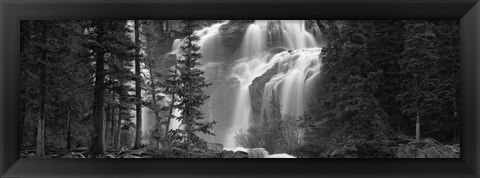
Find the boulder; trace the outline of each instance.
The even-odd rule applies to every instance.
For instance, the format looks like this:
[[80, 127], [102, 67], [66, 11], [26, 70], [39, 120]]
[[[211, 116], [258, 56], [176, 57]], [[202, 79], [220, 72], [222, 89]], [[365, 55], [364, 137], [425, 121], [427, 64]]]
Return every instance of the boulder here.
[[248, 158], [248, 153], [246, 152], [240, 151], [236, 151], [234, 155], [235, 155], [234, 158]]
[[222, 155], [222, 158], [235, 158], [235, 152], [231, 151], [224, 151]]

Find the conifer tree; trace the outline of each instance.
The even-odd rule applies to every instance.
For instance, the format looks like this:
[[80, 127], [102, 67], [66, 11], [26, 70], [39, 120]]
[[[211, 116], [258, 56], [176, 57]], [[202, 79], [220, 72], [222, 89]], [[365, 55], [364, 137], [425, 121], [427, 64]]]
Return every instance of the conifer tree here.
[[433, 76], [437, 74], [439, 68], [434, 64], [438, 58], [434, 46], [435, 35], [432, 30], [433, 26], [429, 21], [410, 21], [405, 26], [406, 32], [406, 37], [404, 49], [402, 56], [399, 61], [402, 71], [405, 75], [402, 81], [402, 92], [398, 94], [397, 98], [401, 103], [402, 114], [406, 117], [415, 120], [415, 137], [418, 142], [421, 136], [420, 134], [421, 130], [420, 126], [421, 118], [425, 116], [430, 108], [437, 104], [437, 95], [434, 91], [436, 80]]
[[279, 97], [275, 94], [275, 91], [272, 91], [272, 95], [270, 99], [269, 107], [268, 111], [264, 114], [264, 117], [262, 127], [265, 133], [264, 136], [264, 146], [266, 150], [272, 153], [275, 153], [280, 145], [284, 143], [281, 142], [283, 141], [282, 128], [283, 123], [282, 106], [280, 103]]
[[135, 43], [136, 47], [135, 48], [135, 73], [136, 77], [135, 84], [135, 99], [136, 105], [135, 103], [136, 109], [136, 130], [134, 148], [140, 148], [142, 143], [141, 144], [142, 138], [142, 98], [141, 94], [142, 82], [142, 78], [140, 68], [141, 57], [140, 50], [140, 21], [135, 19], [134, 23]]
[[[347, 138], [360, 139], [369, 139], [382, 137], [387, 129], [383, 120], [385, 113], [380, 107], [373, 95], [377, 88], [375, 81], [379, 73], [372, 65], [372, 60], [369, 55], [367, 45], [370, 34], [367, 30], [371, 28], [373, 23], [369, 21], [338, 21], [333, 24], [329, 32], [330, 43], [323, 49], [322, 54], [326, 55], [323, 59], [321, 96], [320, 111], [316, 116], [315, 123], [324, 123], [322, 128], [311, 128], [316, 131], [310, 133], [314, 136], [306, 136], [314, 142], [321, 142], [325, 139], [329, 140], [333, 143], [338, 144], [347, 141]], [[321, 132], [324, 134], [317, 134], [314, 132]]]
[[[94, 59], [95, 69], [95, 80], [93, 102], [93, 120], [94, 126], [89, 149], [89, 157], [99, 157], [105, 153], [105, 123], [105, 94], [107, 87], [113, 83], [108, 83], [105, 81], [107, 73], [114, 74], [118, 72], [122, 73], [114, 77], [121, 77], [123, 81], [132, 78], [129, 71], [125, 69], [118, 69], [117, 64], [123, 65], [123, 61], [127, 61], [131, 60], [131, 56], [130, 51], [135, 47], [130, 40], [126, 36], [129, 31], [124, 20], [112, 21], [98, 20], [88, 21], [87, 27], [89, 40], [85, 47], [91, 49], [90, 56]], [[115, 63], [110, 60], [116, 59], [110, 56], [115, 56], [119, 59], [118, 63]]]
[[[203, 94], [203, 90], [212, 84], [205, 82], [204, 72], [197, 68], [196, 68], [199, 64], [198, 60], [201, 58], [201, 54], [198, 52], [200, 48], [196, 43], [199, 38], [192, 30], [191, 22], [187, 20], [185, 31], [185, 44], [182, 48], [182, 56], [175, 67], [178, 72], [178, 77], [176, 77], [174, 82], [178, 87], [171, 91], [179, 97], [178, 104], [177, 106], [174, 101], [172, 106], [181, 110], [181, 116], [177, 118], [180, 122], [184, 129], [179, 132], [185, 135], [185, 143], [187, 150], [193, 146], [201, 146], [206, 142], [196, 135], [196, 132], [200, 132], [206, 134], [213, 135], [213, 127], [216, 121], [209, 122], [203, 121], [205, 115], [201, 112], [200, 108], [208, 97], [207, 95]], [[176, 76], [175, 70], [173, 76]]]

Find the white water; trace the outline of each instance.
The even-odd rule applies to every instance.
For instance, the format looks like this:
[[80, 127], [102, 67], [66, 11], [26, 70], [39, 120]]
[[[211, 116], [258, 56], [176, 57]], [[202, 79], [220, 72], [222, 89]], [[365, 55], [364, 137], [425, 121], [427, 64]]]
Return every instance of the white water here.
[[[225, 148], [236, 148], [234, 141], [234, 136], [241, 130], [247, 130], [251, 123], [252, 109], [249, 88], [255, 78], [261, 76], [268, 70], [278, 63], [279, 68], [276, 75], [270, 79], [265, 86], [263, 93], [262, 100], [261, 117], [263, 117], [263, 108], [268, 109], [273, 90], [279, 98], [282, 105], [282, 113], [298, 117], [302, 114], [306, 108], [306, 98], [311, 92], [312, 85], [320, 72], [321, 61], [320, 54], [321, 50], [312, 34], [308, 32], [305, 26], [305, 21], [297, 20], [293, 21], [289, 20], [280, 21], [280, 26], [276, 29], [269, 29], [269, 25], [270, 21], [263, 20], [259, 20], [250, 25], [245, 33], [241, 46], [240, 53], [241, 58], [236, 60], [232, 68], [232, 76], [236, 77], [240, 84], [234, 103], [234, 111], [231, 118], [214, 118], [215, 120], [228, 119], [232, 121], [230, 127], [225, 133], [222, 143]], [[208, 66], [215, 64], [212, 60], [216, 55], [221, 44], [219, 32], [219, 28], [229, 21], [224, 22], [211, 25], [195, 32], [201, 39], [196, 43], [201, 47], [200, 51], [203, 57], [200, 61], [202, 66], [198, 67], [203, 70], [208, 70]], [[269, 54], [269, 40], [281, 41], [281, 46], [289, 50], [273, 55]], [[172, 46], [172, 53], [180, 57], [180, 48], [182, 44], [181, 40], [175, 40]], [[172, 122], [170, 128], [178, 127], [178, 123]]]
[[233, 75], [237, 77], [240, 82], [240, 88], [235, 105], [233, 119], [233, 123], [223, 143], [226, 147], [235, 147], [234, 140], [235, 134], [240, 130], [244, 130], [248, 129], [252, 115], [252, 108], [250, 98], [249, 87], [254, 79], [262, 75], [269, 69], [278, 63], [279, 67], [277, 74], [266, 84], [262, 98], [262, 107], [261, 109], [263, 117], [263, 110], [268, 108], [273, 89], [277, 92], [276, 96], [280, 97], [280, 101], [283, 107], [282, 113], [298, 117], [304, 112], [306, 103], [307, 90], [311, 87], [312, 76], [316, 76], [320, 71], [321, 60], [319, 56], [321, 51], [314, 37], [306, 30], [304, 21], [280, 21], [281, 25], [283, 46], [291, 50], [282, 52], [270, 57], [267, 52], [267, 38], [272, 36], [268, 28], [268, 21], [258, 21], [250, 25], [245, 34], [242, 45], [242, 54], [243, 58], [238, 60], [238, 62], [233, 68]]

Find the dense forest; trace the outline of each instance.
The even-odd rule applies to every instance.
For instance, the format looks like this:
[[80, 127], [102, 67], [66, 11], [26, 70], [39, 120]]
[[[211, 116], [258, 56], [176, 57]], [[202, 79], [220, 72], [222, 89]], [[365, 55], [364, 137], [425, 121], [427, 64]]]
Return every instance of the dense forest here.
[[52, 158], [237, 158], [252, 157], [252, 150], [262, 149], [266, 155], [283, 153], [303, 158], [458, 158], [460, 154], [459, 84], [460, 80], [459, 35], [459, 21], [433, 20], [344, 20], [264, 21], [242, 20], [227, 21], [213, 20], [25, 20], [21, 22], [20, 49], [20, 153], [21, 157]]

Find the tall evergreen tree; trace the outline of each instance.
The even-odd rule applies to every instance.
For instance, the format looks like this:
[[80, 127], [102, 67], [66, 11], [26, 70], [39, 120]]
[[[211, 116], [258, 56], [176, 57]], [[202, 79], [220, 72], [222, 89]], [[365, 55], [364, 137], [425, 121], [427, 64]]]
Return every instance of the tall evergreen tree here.
[[[89, 157], [99, 157], [105, 153], [105, 118], [104, 114], [105, 108], [105, 93], [107, 86], [112, 84], [105, 82], [105, 75], [114, 69], [113, 64], [106, 68], [107, 64], [109, 64], [112, 56], [118, 55], [119, 59], [128, 60], [127, 54], [129, 50], [133, 49], [134, 45], [126, 37], [128, 30], [126, 26], [126, 21], [118, 20], [120, 21], [114, 21], [94, 20], [88, 22], [88, 41], [87, 46], [91, 51], [90, 56], [94, 59], [95, 71], [94, 99], [93, 104], [94, 109], [93, 116], [93, 131], [91, 135], [91, 140], [89, 148]], [[127, 76], [128, 77], [128, 72], [126, 72]], [[120, 72], [125, 72], [124, 70]]]
[[135, 84], [135, 90], [136, 112], [136, 130], [134, 148], [140, 148], [142, 144], [141, 142], [142, 140], [142, 98], [141, 94], [142, 82], [142, 78], [140, 68], [141, 58], [140, 49], [140, 23], [139, 19], [134, 21], [135, 43], [136, 47], [135, 48], [135, 73], [136, 77]]
[[205, 83], [205, 78], [202, 71], [200, 69], [196, 68], [199, 64], [198, 60], [202, 55], [197, 51], [201, 48], [195, 43], [199, 38], [192, 30], [191, 22], [187, 21], [185, 31], [186, 36], [184, 40], [185, 44], [182, 48], [182, 56], [179, 60], [176, 69], [179, 74], [175, 82], [180, 87], [175, 91], [179, 99], [179, 105], [172, 105], [180, 110], [181, 110], [181, 116], [177, 118], [181, 123], [181, 125], [185, 128], [179, 132], [185, 134], [185, 143], [187, 149], [193, 146], [200, 146], [204, 144], [204, 141], [196, 135], [196, 132], [213, 135], [213, 125], [217, 122], [215, 121], [210, 122], [202, 121], [204, 118], [200, 108], [204, 103], [204, 101], [209, 97], [203, 94], [203, 89], [211, 85], [210, 83]]
[[[166, 133], [166, 127], [167, 119], [171, 113], [165, 113], [169, 111], [169, 107], [164, 105], [165, 99], [165, 91], [174, 86], [166, 86], [164, 80], [168, 74], [168, 70], [173, 66], [169, 62], [171, 58], [166, 57], [165, 53], [169, 52], [171, 43], [168, 43], [170, 46], [164, 46], [166, 42], [170, 41], [170, 35], [167, 33], [168, 21], [148, 20], [142, 29], [145, 35], [146, 41], [144, 44], [146, 55], [144, 58], [145, 68], [148, 72], [147, 83], [145, 92], [146, 94], [144, 105], [153, 111], [156, 120], [155, 125], [151, 133], [150, 133], [157, 142], [158, 143], [164, 141], [164, 137]], [[166, 27], [163, 28], [164, 21]]]
[[263, 137], [264, 143], [264, 148], [268, 151], [272, 153], [276, 153], [281, 145], [285, 143], [281, 142], [284, 140], [282, 134], [283, 116], [281, 112], [282, 110], [282, 106], [278, 97], [273, 90], [272, 95], [270, 99], [269, 109], [264, 115], [262, 127], [265, 133]]
[[433, 108], [438, 104], [437, 101], [438, 95], [434, 92], [435, 84], [437, 79], [431, 76], [437, 74], [439, 68], [434, 64], [438, 59], [434, 46], [434, 42], [435, 36], [432, 30], [433, 26], [429, 21], [410, 21], [405, 26], [406, 31], [405, 33], [406, 39], [404, 48], [399, 63], [406, 77], [402, 81], [402, 92], [398, 94], [397, 98], [401, 103], [402, 114], [407, 118], [414, 119], [415, 121], [415, 137], [418, 142], [421, 136], [420, 133], [421, 129], [420, 128], [421, 118], [425, 116], [430, 111], [429, 108]]
[[[373, 26], [372, 22], [368, 21], [340, 21], [333, 23], [328, 33], [330, 42], [321, 53], [326, 56], [323, 59], [320, 112], [316, 114], [316, 123], [321, 123], [325, 122], [322, 127], [311, 128], [316, 131], [308, 134], [314, 134], [306, 138], [312, 138], [311, 142], [324, 142], [325, 138], [336, 144], [340, 144], [349, 138], [356, 139], [369, 139], [383, 137], [387, 129], [383, 119], [385, 114], [372, 94], [378, 89], [374, 82], [380, 72], [372, 67], [372, 62], [367, 49], [367, 41], [370, 36], [369, 29]], [[314, 132], [320, 132], [323, 134], [317, 134]]]

